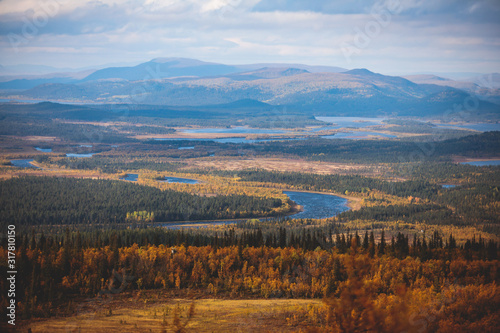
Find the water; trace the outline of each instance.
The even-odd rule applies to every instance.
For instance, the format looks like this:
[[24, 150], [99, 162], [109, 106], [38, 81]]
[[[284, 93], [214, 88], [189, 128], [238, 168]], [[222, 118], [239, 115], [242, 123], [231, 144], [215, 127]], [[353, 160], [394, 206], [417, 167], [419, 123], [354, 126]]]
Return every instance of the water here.
[[240, 126], [235, 127], [227, 128], [210, 128], [190, 129], [182, 130], [182, 132], [187, 133], [220, 133], [241, 134], [279, 134], [286, 133], [286, 131], [282, 130], [259, 129]]
[[247, 139], [244, 137], [233, 137], [231, 138], [205, 139], [211, 141], [212, 141], [220, 143], [255, 143], [263, 142], [278, 141], [290, 141], [299, 140], [303, 140], [306, 139], [302, 137], [300, 138], [278, 138], [280, 137], [261, 139]]
[[197, 229], [202, 228], [206, 228], [210, 226], [224, 225], [228, 225], [233, 224], [239, 222], [237, 221], [210, 221], [208, 222], [191, 222], [162, 224], [161, 226], [165, 228], [173, 230], [177, 230], [185, 228]]
[[398, 136], [389, 134], [374, 132], [360, 131], [358, 132], [351, 132], [343, 133], [345, 132], [335, 134], [333, 135], [329, 135], [321, 136], [321, 138], [330, 139], [348, 139], [355, 140], [366, 139], [370, 137], [370, 136], [374, 136], [388, 138], [395, 138]]
[[[324, 126], [319, 128], [309, 129], [310, 133], [314, 132], [344, 128], [362, 128], [381, 124], [386, 118], [352, 117], [314, 117], [318, 120], [336, 124], [331, 126]], [[213, 133], [248, 134], [282, 134], [291, 132], [286, 130], [279, 130], [252, 128], [240, 126], [241, 127], [221, 128], [211, 128], [189, 129], [183, 130], [184, 133]], [[236, 144], [245, 143], [253, 143], [273, 141], [282, 141], [303, 140], [307, 139], [303, 137], [295, 138], [284, 138], [276, 137], [261, 139], [247, 139], [244, 137], [232, 137], [230, 138], [172, 138], [156, 139], [154, 140], [167, 141], [171, 140], [210, 141], [221, 143], [232, 143]], [[357, 132], [356, 134], [348, 133], [338, 134], [334, 137], [326, 136], [326, 138], [334, 138], [363, 139], [369, 136], [376, 136], [390, 138], [395, 138], [396, 136], [387, 134], [372, 132]]]
[[82, 154], [74, 153], [68, 153], [67, 152], [66, 157], [79, 158], [88, 158], [92, 157], [95, 153], [86, 153]]
[[437, 127], [442, 128], [458, 128], [469, 129], [483, 132], [492, 131], [500, 131], [500, 123], [477, 123], [475, 124], [461, 124], [457, 125], [443, 124], [435, 124]]
[[287, 195], [294, 202], [303, 207], [303, 211], [289, 217], [293, 219], [307, 219], [305, 218], [322, 219], [332, 217], [350, 209], [347, 205], [348, 200], [337, 196], [326, 194], [302, 192], [284, 191], [283, 193]]
[[358, 128], [362, 128], [370, 126], [379, 125], [388, 118], [380, 118], [358, 117], [315, 117], [315, 119], [321, 121], [330, 123], [334, 123], [336, 125], [323, 127], [312, 130], [313, 132], [325, 130], [344, 128], [347, 127]]
[[[334, 195], [316, 193], [289, 191], [283, 191], [287, 196], [297, 204], [303, 206], [303, 211], [289, 216], [292, 219], [306, 219], [310, 218], [315, 219], [322, 219], [332, 217], [350, 209], [347, 205], [348, 200]], [[183, 222], [170, 224], [163, 224], [162, 226], [170, 229], [191, 228], [191, 227], [198, 228], [216, 225], [234, 224], [235, 223], [246, 221], [247, 220], [229, 220], [227, 221], [211, 221]], [[266, 220], [271, 218], [261, 218], [260, 221]]]
[[178, 150], [191, 150], [196, 148], [193, 146], [189, 146], [187, 147], [178, 147]]
[[[316, 119], [321, 121], [335, 123], [335, 125], [312, 129], [308, 132], [315, 132], [349, 127], [350, 128], [362, 128], [370, 126], [379, 125], [387, 118], [350, 117], [316, 117]], [[288, 133], [291, 131], [283, 130], [263, 129], [238, 126], [240, 127], [222, 128], [211, 128], [189, 129], [183, 130], [184, 133], [218, 133], [223, 134], [227, 133], [234, 134], [279, 134]], [[303, 140], [306, 138], [280, 138], [278, 137], [262, 139], [247, 139], [244, 137], [233, 137], [231, 138], [218, 138], [214, 139], [206, 138], [187, 139], [182, 138], [168, 139], [154, 139], [163, 141], [172, 140], [211, 141], [221, 143], [233, 143], [237, 144], [242, 143], [254, 143], [272, 141], [280, 141]], [[343, 134], [334, 138], [350, 138], [361, 139], [365, 138], [369, 135], [393, 138], [397, 136], [372, 132], [359, 132], [355, 135], [349, 134]]]
[[156, 138], [153, 140], [160, 141], [208, 141], [220, 143], [231, 143], [235, 144], [246, 143], [256, 143], [260, 142], [279, 141], [306, 140], [302, 137], [298, 138], [282, 138], [278, 137], [262, 139], [248, 139], [244, 137], [232, 137], [228, 138]]
[[499, 166], [500, 164], [500, 160], [490, 160], [486, 161], [477, 161], [465, 162], [461, 162], [461, 164], [467, 164], [475, 166]]
[[[323, 130], [327, 130], [343, 128], [347, 127], [360, 128], [377, 125], [381, 125], [383, 121], [389, 118], [379, 118], [357, 117], [315, 117], [316, 120], [333, 123], [336, 125], [332, 126], [328, 126], [315, 129], [311, 130], [311, 131], [315, 132]], [[492, 131], [500, 131], [500, 123], [484, 123], [462, 124], [453, 125], [449, 124], [443, 124], [432, 122], [430, 122], [440, 128], [460, 128], [474, 130], [483, 132]]]
[[450, 184], [442, 184], [442, 186], [441, 184], [442, 188], [447, 189], [456, 187], [458, 185]]
[[171, 177], [165, 177], [165, 179], [159, 181], [170, 183], [175, 183], [192, 184], [198, 184], [199, 182], [198, 180], [185, 178]]
[[43, 148], [35, 147], [35, 150], [46, 153], [48, 153], [52, 152], [52, 149], [50, 148]]
[[38, 169], [40, 168], [30, 163], [34, 161], [33, 159], [22, 159], [20, 160], [12, 160], [10, 161], [13, 166], [23, 168], [33, 168]]
[[120, 180], [133, 181], [138, 181], [138, 174], [127, 174], [125, 177], [121, 178], [119, 178]]

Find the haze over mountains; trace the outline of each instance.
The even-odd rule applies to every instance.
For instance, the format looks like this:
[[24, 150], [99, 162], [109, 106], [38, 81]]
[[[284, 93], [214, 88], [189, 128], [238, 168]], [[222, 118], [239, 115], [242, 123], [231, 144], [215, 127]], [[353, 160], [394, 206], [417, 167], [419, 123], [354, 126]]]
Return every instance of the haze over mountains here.
[[348, 70], [336, 67], [302, 65], [298, 64], [266, 64], [228, 65], [181, 58], [158, 58], [136, 66], [124, 67], [109, 67], [90, 72], [47, 74], [41, 76], [5, 77], [1, 80], [2, 98], [7, 99], [55, 101], [65, 103], [113, 103], [162, 105], [182, 107], [189, 106], [211, 106], [235, 103], [241, 107], [247, 103], [254, 107], [257, 101], [262, 105], [280, 106], [325, 115], [381, 115], [420, 116], [424, 117], [437, 116], [465, 103], [473, 96], [475, 104], [467, 110], [471, 116], [498, 119], [500, 112], [500, 90], [498, 74], [475, 78], [470, 81], [457, 81], [430, 75], [414, 75], [403, 77], [381, 75], [365, 69]]

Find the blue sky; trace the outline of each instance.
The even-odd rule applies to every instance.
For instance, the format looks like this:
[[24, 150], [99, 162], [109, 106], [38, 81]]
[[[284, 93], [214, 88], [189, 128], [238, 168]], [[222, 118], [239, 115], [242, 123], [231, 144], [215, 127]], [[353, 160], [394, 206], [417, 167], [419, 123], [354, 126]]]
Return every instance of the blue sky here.
[[232, 64], [263, 62], [303, 63], [313, 65], [328, 65], [349, 68], [366, 68], [383, 73], [448, 72], [500, 72], [500, 0], [378, 0], [325, 1], [319, 0], [118, 0], [85, 1], [66, 0], [0, 0], [0, 65], [30, 64], [77, 68], [107, 64], [135, 64], [159, 57], [185, 57]]

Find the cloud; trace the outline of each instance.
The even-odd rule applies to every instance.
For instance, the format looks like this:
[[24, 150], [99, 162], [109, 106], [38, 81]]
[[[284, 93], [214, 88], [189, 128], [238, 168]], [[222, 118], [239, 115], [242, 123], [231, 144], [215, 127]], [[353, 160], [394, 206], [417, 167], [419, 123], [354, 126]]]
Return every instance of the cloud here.
[[[147, 61], [149, 56], [180, 56], [212, 61], [236, 63], [265, 62], [299, 62], [347, 67], [368, 67], [382, 72], [395, 69], [403, 71], [412, 63], [411, 71], [428, 70], [441, 66], [474, 71], [500, 71], [498, 56], [500, 49], [500, 2], [496, 0], [436, 0], [432, 1], [414, 0], [341, 1], [257, 0], [111, 0], [89, 1], [59, 0], [1, 0], [0, 8], [0, 63], [12, 64], [22, 62], [75, 67], [107, 63], [112, 59], [118, 62]], [[351, 62], [347, 62], [340, 48], [341, 43], [353, 43], [359, 34], [370, 34], [369, 42], [361, 48]], [[374, 13], [389, 14], [387, 24], [381, 25]], [[12, 41], [12, 35], [21, 37], [16, 42]]]
[[252, 9], [258, 12], [281, 11], [293, 11], [291, 12], [307, 11], [318, 12], [328, 14], [359, 14], [368, 12], [375, 1], [368, 0], [358, 0], [344, 1], [340, 0], [321, 1], [283, 0], [262, 0]]

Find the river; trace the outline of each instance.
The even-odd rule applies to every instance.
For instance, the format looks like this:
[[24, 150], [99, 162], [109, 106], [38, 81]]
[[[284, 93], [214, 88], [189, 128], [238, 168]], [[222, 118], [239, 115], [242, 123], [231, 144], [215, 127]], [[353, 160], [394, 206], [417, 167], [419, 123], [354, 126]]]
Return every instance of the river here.
[[[327, 194], [306, 192], [288, 191], [282, 192], [285, 194], [298, 205], [302, 206], [302, 211], [288, 217], [292, 219], [322, 219], [332, 217], [350, 209], [348, 206], [348, 200], [338, 196]], [[246, 221], [247, 219], [242, 220], [212, 221], [189, 222], [185, 222], [162, 224], [162, 226], [171, 229], [208, 227], [214, 225], [231, 224]]]

